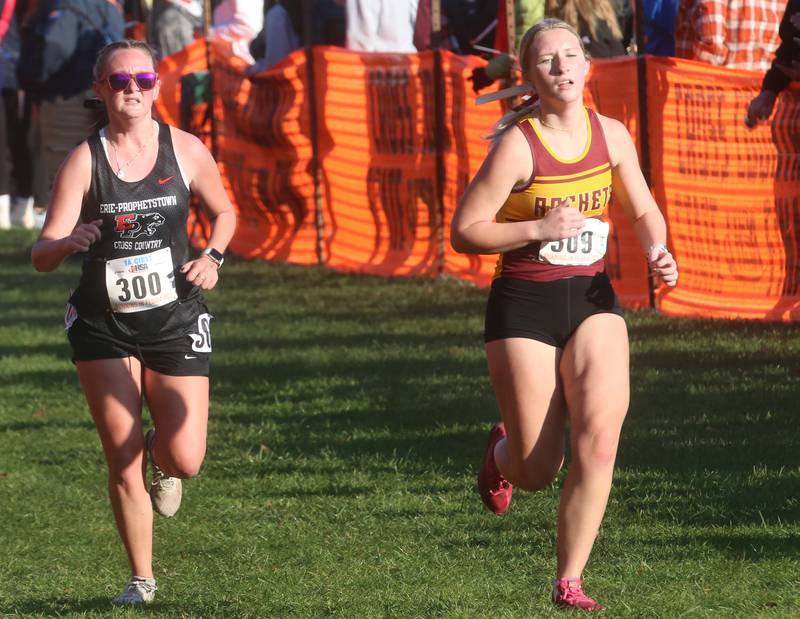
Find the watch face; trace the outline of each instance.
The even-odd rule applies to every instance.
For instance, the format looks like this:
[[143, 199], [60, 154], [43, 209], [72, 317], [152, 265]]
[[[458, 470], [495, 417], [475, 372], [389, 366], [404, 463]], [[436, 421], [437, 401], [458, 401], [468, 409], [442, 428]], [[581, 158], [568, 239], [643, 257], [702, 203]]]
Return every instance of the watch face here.
[[208, 248], [203, 252], [210, 256], [210, 257], [221, 265], [224, 261], [224, 255], [220, 252], [213, 248]]

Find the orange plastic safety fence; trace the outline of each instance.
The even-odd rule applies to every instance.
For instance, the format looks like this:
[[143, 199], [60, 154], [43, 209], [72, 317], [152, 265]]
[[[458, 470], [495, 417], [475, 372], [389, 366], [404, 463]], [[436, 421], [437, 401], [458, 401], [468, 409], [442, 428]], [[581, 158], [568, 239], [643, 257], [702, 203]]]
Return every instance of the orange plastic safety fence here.
[[332, 268], [381, 275], [432, 275], [436, 273], [437, 243], [436, 239], [437, 221], [435, 190], [435, 152], [431, 81], [432, 67], [430, 55], [360, 54], [336, 48], [316, 48], [314, 52], [321, 169], [325, 200], [323, 240], [325, 263]]
[[[318, 176], [316, 195], [305, 51], [296, 51], [276, 67], [250, 79], [224, 46], [214, 46], [214, 99], [217, 157], [228, 192], [240, 212], [240, 225], [230, 249], [241, 256], [306, 264], [320, 262], [337, 269], [383, 275], [450, 275], [484, 285], [490, 281], [496, 257], [456, 254], [449, 246], [449, 225], [459, 197], [488, 151], [486, 135], [502, 112], [499, 103], [476, 107], [468, 76], [480, 59], [441, 53], [445, 113], [441, 143], [437, 139], [435, 55], [359, 54], [336, 48], [313, 48]], [[743, 112], [759, 85], [758, 74], [716, 69], [692, 62], [647, 57], [648, 135], [653, 191], [669, 222], [670, 244], [680, 264], [681, 278], [678, 288], [658, 293], [659, 308], [671, 315], [798, 319], [798, 279], [800, 108], [797, 90], [783, 94], [771, 125], [749, 130], [742, 123]], [[586, 86], [586, 104], [625, 123], [635, 140], [639, 137], [637, 60], [625, 58], [594, 63]], [[623, 210], [614, 202], [610, 212], [612, 226], [607, 267], [623, 305], [637, 308], [648, 304], [648, 275], [641, 247]], [[180, 125], [180, 74], [205, 68], [205, 46], [200, 42], [162, 64], [161, 118]], [[437, 142], [445, 168], [442, 189], [437, 186]]]
[[239, 213], [239, 223], [236, 235], [230, 246], [231, 251], [243, 257], [311, 264], [317, 262], [317, 237], [313, 179], [309, 170], [312, 154], [304, 83], [306, 66], [302, 54], [295, 54], [277, 71], [272, 71], [250, 80], [239, 68], [221, 62], [215, 63], [213, 73], [217, 155], [219, 167], [230, 196]]
[[[609, 214], [611, 227], [606, 258], [606, 269], [622, 305], [628, 308], [639, 308], [649, 306], [650, 301], [647, 264], [644, 251], [635, 235], [631, 221], [613, 194]], [[594, 61], [587, 80], [584, 97], [587, 105], [607, 116], [617, 119], [625, 124], [640, 151], [642, 146], [639, 142], [640, 123], [639, 112], [637, 66], [634, 58]]]
[[181, 126], [181, 119], [180, 106], [182, 90], [181, 83], [183, 76], [207, 70], [207, 65], [205, 44], [202, 40], [198, 39], [193, 43], [177, 53], [161, 60], [158, 67], [159, 78], [161, 83], [158, 98], [155, 103], [156, 110], [159, 116], [164, 122], [177, 127]]
[[772, 121], [749, 130], [742, 121], [749, 101], [757, 94], [761, 76], [757, 73], [714, 68], [697, 62], [648, 57], [648, 105], [654, 189], [659, 203], [665, 207], [670, 235], [670, 244], [681, 268], [678, 287], [659, 291], [658, 307], [666, 314], [677, 316], [795, 320], [800, 318], [800, 252], [798, 246], [800, 227], [800, 89], [783, 93]]
[[478, 106], [474, 105], [476, 96], [468, 79], [473, 68], [482, 64], [477, 58], [444, 54], [448, 71], [446, 108], [448, 112], [446, 122], [448, 138], [446, 156], [446, 199], [444, 205], [444, 272], [452, 276], [472, 282], [480, 286], [488, 285], [494, 272], [497, 255], [458, 254], [450, 246], [450, 229], [452, 218], [460, 197], [471, 179], [480, 166], [489, 149], [490, 143], [485, 137], [491, 133], [494, 123], [505, 113], [499, 101]]

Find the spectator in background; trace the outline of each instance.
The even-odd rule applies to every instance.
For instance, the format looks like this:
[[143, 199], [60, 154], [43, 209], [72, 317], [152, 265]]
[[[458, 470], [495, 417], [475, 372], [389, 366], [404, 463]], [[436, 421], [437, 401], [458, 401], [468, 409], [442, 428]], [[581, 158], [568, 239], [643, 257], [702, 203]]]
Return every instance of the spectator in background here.
[[366, 52], [386, 52], [415, 53], [417, 50], [414, 44], [415, 27], [419, 0], [346, 0], [346, 45], [348, 49]]
[[453, 41], [452, 49], [458, 53], [480, 55], [480, 51], [473, 46], [478, 45], [482, 47], [494, 47], [493, 43], [496, 29], [497, 8], [498, 4], [497, 0], [443, 0], [443, 11], [447, 19], [449, 32]]
[[779, 34], [781, 42], [771, 66], [764, 77], [759, 95], [750, 102], [745, 122], [749, 126], [753, 126], [760, 121], [767, 120], [772, 113], [778, 94], [788, 86], [790, 82], [800, 80], [800, 0], [789, 0], [779, 28]]
[[[9, 182], [10, 178], [8, 162], [5, 155], [7, 150], [6, 113], [3, 99], [0, 97], [0, 229], [7, 229], [11, 228], [10, 209], [10, 194]], [[13, 19], [14, 5], [14, 0], [0, 0], [0, 41], [1, 43]], [[4, 83], [4, 76], [0, 73], [0, 83]]]
[[646, 0], [641, 4], [644, 12], [645, 36], [645, 41], [643, 53], [661, 56], [675, 56], [675, 25], [678, 6], [678, 0]]
[[[272, 67], [293, 51], [302, 47], [305, 29], [304, 4], [301, 0], [278, 0], [265, 12], [263, 29], [250, 45], [250, 51], [256, 62], [247, 73], [254, 74]], [[345, 46], [345, 21], [344, 0], [311, 0], [311, 45]]]
[[547, 0], [546, 10], [549, 17], [557, 17], [574, 27], [580, 34], [587, 51], [592, 58], [603, 58], [626, 55], [633, 39], [633, 14], [629, 0]]
[[198, 33], [202, 31], [203, 21], [203, 7], [202, 0], [155, 0], [149, 17], [148, 40], [162, 58], [177, 53], [194, 41]]
[[[461, 54], [485, 55], [485, 49], [494, 47], [494, 38], [497, 25], [497, 0], [442, 0], [441, 8], [442, 12], [441, 37], [440, 42], [442, 48]], [[415, 29], [414, 44], [418, 51], [432, 49], [432, 9], [429, 1], [420, 1], [418, 10]]]
[[125, 37], [139, 40], [146, 40], [148, 28], [148, 17], [152, 10], [153, 0], [121, 0], [123, 5], [123, 13], [125, 21]]
[[30, 98], [17, 88], [16, 67], [19, 56], [19, 21], [27, 7], [27, 0], [22, 0], [15, 3], [14, 12], [8, 30], [3, 38], [0, 56], [2, 79], [2, 104], [5, 108], [6, 122], [5, 127], [7, 139], [6, 149], [0, 156], [4, 157], [9, 167], [9, 186], [11, 198], [10, 215], [10, 223], [29, 229], [34, 226], [33, 195], [33, 159], [31, 145], [31, 120], [32, 106]]
[[768, 70], [779, 44], [778, 27], [786, 4], [781, 0], [746, 0], [734, 3], [717, 0], [680, 0], [676, 21], [676, 57], [700, 61], [721, 67], [761, 71]]
[[[39, 152], [34, 154], [43, 164], [46, 177], [46, 199], [36, 202], [43, 205], [49, 203], [49, 194], [59, 167], [71, 150], [89, 136], [100, 119], [100, 112], [84, 107], [85, 100], [93, 98], [93, 63], [98, 51], [108, 42], [121, 40], [125, 31], [121, 5], [114, 0], [41, 0], [26, 18], [22, 28], [20, 60], [17, 67], [17, 76], [27, 95], [33, 95], [41, 102], [38, 111]], [[43, 220], [43, 211], [37, 217]]]
[[149, 13], [152, 11], [154, 0], [123, 0], [123, 12], [127, 21], [146, 22]]
[[14, 14], [15, 4], [15, 0], [5, 0], [0, 3], [0, 42], [2, 40], [8, 30]]
[[215, 7], [212, 12], [214, 35], [230, 39], [246, 39], [251, 42], [263, 26], [264, 4], [262, 0], [221, 0]]
[[288, 0], [279, 0], [268, 9], [264, 16], [264, 27], [250, 45], [250, 51], [256, 62], [248, 71], [251, 75], [272, 67], [289, 54], [302, 46], [303, 25], [302, 4], [296, 1]]
[[252, 65], [255, 61], [249, 50], [250, 44], [263, 27], [264, 15], [264, 3], [260, 0], [223, 0], [213, 9], [213, 36], [230, 42], [234, 54]]
[[[14, 93], [6, 92], [5, 104], [8, 110], [7, 120], [12, 121], [9, 130], [9, 148], [14, 149], [10, 154], [13, 159], [11, 182], [15, 184], [17, 196], [33, 198], [30, 211], [26, 201], [18, 200], [11, 221], [19, 221], [23, 226], [32, 225], [41, 227], [44, 220], [44, 210], [49, 197], [46, 172], [41, 152], [40, 128], [39, 115], [40, 99], [22, 88], [18, 79], [18, 67], [21, 60], [22, 32], [22, 25], [30, 21], [41, 0], [17, 0], [15, 6], [15, 15], [8, 32], [2, 43], [4, 59], [13, 76], [7, 74], [3, 82], [10, 89], [13, 83]], [[17, 112], [15, 122], [10, 110], [14, 105]]]
[[[417, 51], [425, 51], [433, 48], [433, 35], [432, 31], [433, 27], [432, 12], [430, 0], [420, 0], [416, 14], [413, 41], [412, 41]], [[449, 21], [444, 2], [442, 2], [441, 10], [440, 39], [439, 44], [442, 49], [454, 50], [452, 42], [449, 31]]]
[[[314, 0], [313, 6], [312, 43], [316, 45], [328, 45], [342, 47], [346, 46], [346, 19], [345, 0]], [[303, 34], [302, 29], [298, 31], [302, 39]]]
[[509, 40], [505, 1], [499, 0], [496, 4], [496, 25], [494, 37], [494, 48], [498, 53], [492, 57], [486, 67], [479, 67], [474, 70], [470, 79], [473, 83], [473, 91], [478, 92], [498, 79], [511, 79], [514, 66], [514, 58], [517, 52], [521, 38], [527, 30], [544, 17], [545, 11], [545, 0], [515, 0], [514, 40], [512, 49], [509, 49]]
[[523, 36], [528, 29], [545, 17], [545, 0], [514, 0], [515, 21], [514, 25], [515, 37], [513, 49], [508, 48], [508, 26], [506, 18], [506, 11], [505, 0], [498, 0], [497, 7], [497, 28], [495, 32], [495, 49], [512, 54], [516, 54]]

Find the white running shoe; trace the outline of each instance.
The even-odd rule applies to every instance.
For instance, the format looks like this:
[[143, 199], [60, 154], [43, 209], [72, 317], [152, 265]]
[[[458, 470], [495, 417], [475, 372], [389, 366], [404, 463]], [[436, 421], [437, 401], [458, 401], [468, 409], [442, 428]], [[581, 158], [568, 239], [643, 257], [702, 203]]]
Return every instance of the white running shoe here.
[[136, 606], [153, 602], [157, 588], [155, 579], [133, 576], [126, 586], [122, 593], [112, 599], [111, 603], [115, 606]]
[[180, 478], [166, 476], [156, 463], [152, 453], [152, 445], [154, 438], [155, 429], [151, 428], [147, 433], [145, 439], [146, 449], [151, 466], [152, 474], [149, 491], [154, 511], [163, 516], [168, 517], [173, 517], [180, 507], [182, 495], [182, 483]]

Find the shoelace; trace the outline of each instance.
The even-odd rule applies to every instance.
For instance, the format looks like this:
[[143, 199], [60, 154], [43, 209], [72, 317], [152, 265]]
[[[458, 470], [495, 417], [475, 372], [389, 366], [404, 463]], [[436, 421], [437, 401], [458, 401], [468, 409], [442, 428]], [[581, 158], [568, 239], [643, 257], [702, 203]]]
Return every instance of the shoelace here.
[[154, 583], [138, 580], [132, 580], [127, 584], [123, 593], [120, 597], [126, 599], [144, 598], [144, 594], [153, 594], [158, 589]]
[[501, 476], [499, 479], [499, 484], [497, 488], [489, 491], [489, 493], [492, 497], [507, 490], [512, 485], [506, 479]]
[[167, 490], [175, 487], [176, 483], [175, 478], [166, 475], [155, 462], [152, 452], [152, 434], [148, 434], [151, 438], [146, 445], [147, 455], [150, 461], [153, 471], [153, 475], [150, 483], [152, 487], [158, 486], [163, 489]]
[[171, 488], [175, 486], [175, 478], [165, 475], [158, 466], [154, 466], [154, 472], [153, 477], [151, 481], [151, 486], [158, 486], [162, 488], [167, 489]]
[[555, 601], [559, 603], [571, 606], [575, 606], [580, 608], [591, 609], [601, 608], [601, 605], [585, 594], [582, 590], [580, 583], [569, 582], [566, 586], [560, 584], [556, 585], [556, 590]]
[[133, 582], [128, 584], [126, 591], [142, 591], [146, 593], [154, 593], [156, 590], [156, 585], [148, 582], [140, 582]]

